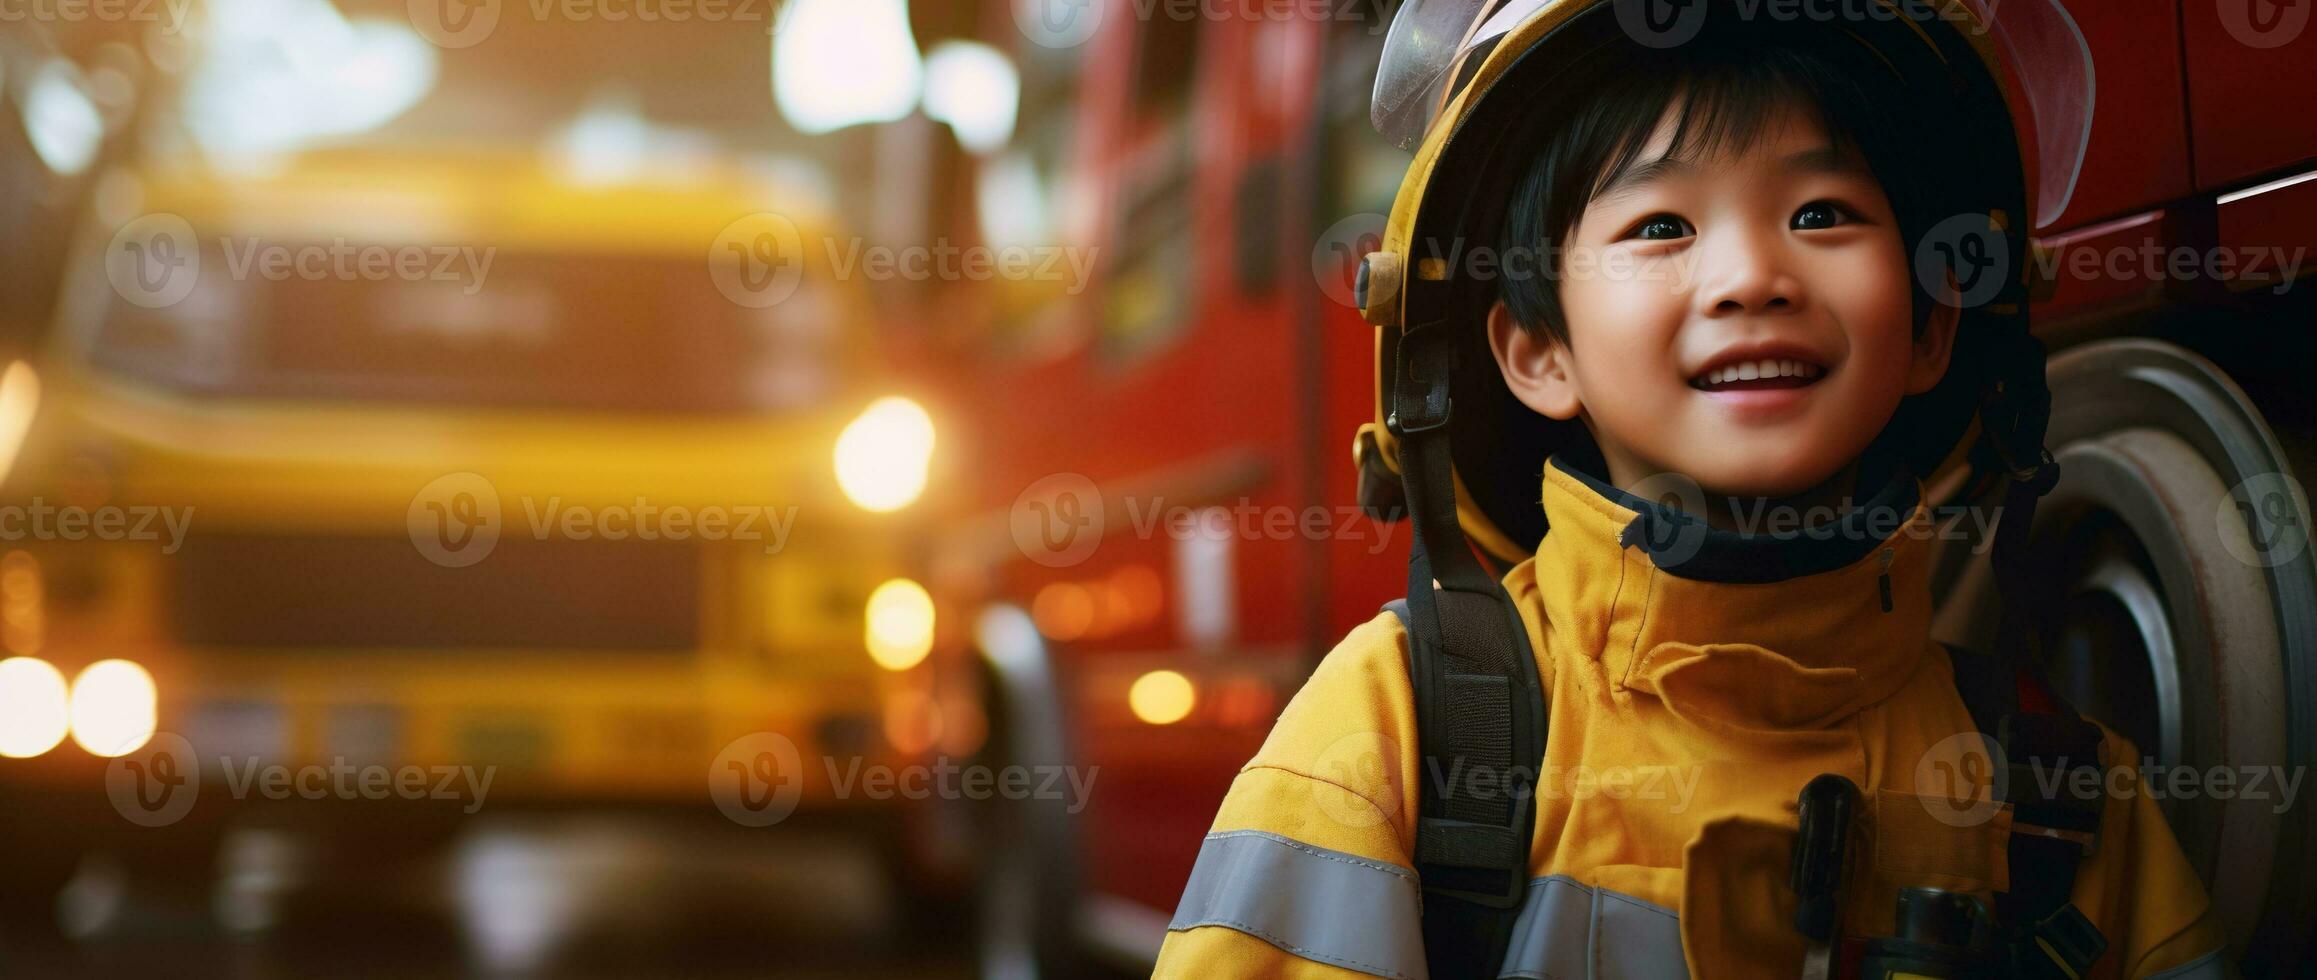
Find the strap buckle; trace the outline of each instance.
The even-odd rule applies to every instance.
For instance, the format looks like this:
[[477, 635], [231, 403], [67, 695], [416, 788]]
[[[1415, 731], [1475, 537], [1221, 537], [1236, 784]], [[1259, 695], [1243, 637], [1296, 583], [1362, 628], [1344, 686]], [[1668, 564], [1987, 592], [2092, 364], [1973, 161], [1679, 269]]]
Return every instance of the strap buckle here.
[[2068, 903], [2029, 928], [2018, 951], [2022, 973], [2030, 977], [2078, 979], [2107, 949], [2105, 937], [2073, 903]]
[[[1521, 828], [1531, 827], [1529, 815], [1534, 791], [1533, 785], [1528, 793], [1516, 794], [1509, 827], [1447, 818], [1419, 817], [1418, 850], [1432, 850], [1425, 843], [1432, 840], [1469, 853], [1482, 850], [1508, 849], [1513, 860], [1475, 863], [1470, 859], [1418, 859], [1418, 876], [1426, 895], [1436, 895], [1494, 909], [1516, 909], [1525, 898], [1530, 869], [1514, 866], [1526, 849], [1516, 837]], [[1439, 873], [1443, 869], [1506, 873], [1502, 888], [1486, 891], [1443, 884], [1443, 879], [1472, 876]]]
[[1456, 348], [1448, 338], [1439, 334], [1437, 324], [1425, 324], [1404, 334], [1399, 345], [1396, 369], [1402, 376], [1392, 388], [1392, 411], [1386, 421], [1387, 428], [1397, 437], [1444, 428], [1452, 413], [1451, 382], [1458, 360]]

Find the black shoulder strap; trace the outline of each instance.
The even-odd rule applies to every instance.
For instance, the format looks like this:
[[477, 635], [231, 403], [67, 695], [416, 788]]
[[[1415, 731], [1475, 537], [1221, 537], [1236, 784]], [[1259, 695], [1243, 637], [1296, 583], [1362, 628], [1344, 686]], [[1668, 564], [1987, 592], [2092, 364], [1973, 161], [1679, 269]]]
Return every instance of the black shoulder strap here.
[[1455, 351], [1445, 329], [1435, 323], [1403, 334], [1398, 350], [1390, 427], [1397, 439], [1412, 534], [1408, 592], [1402, 612], [1407, 625], [1419, 747], [1419, 806], [1413, 858], [1423, 892], [1423, 932], [1431, 977], [1496, 976], [1528, 886], [1535, 777], [1543, 756], [1545, 714], [1535, 658], [1517, 608], [1472, 553], [1457, 521], [1447, 428]]
[[2053, 776], [2089, 767], [2097, 775], [2102, 732], [2053, 692], [2031, 664], [2009, 664], [2001, 658], [1948, 646], [1957, 689], [1978, 730], [1998, 747], [1994, 761], [2005, 768], [1998, 789], [2013, 809], [2013, 831], [2008, 846], [2010, 891], [1997, 895], [1995, 925], [2008, 947], [2013, 974], [2029, 977], [2079, 977], [2106, 951], [2106, 939], [2071, 901], [2079, 863], [2096, 850], [2104, 800], [2099, 793], [2080, 796], [2066, 790], [2077, 780]]

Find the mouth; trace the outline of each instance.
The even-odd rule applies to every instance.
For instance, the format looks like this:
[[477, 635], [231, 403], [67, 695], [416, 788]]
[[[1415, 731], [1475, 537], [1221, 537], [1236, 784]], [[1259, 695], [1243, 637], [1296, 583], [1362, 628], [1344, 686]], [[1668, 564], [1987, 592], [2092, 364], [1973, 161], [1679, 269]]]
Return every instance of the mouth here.
[[1827, 368], [1811, 360], [1794, 356], [1726, 358], [1718, 361], [1689, 380], [1690, 387], [1707, 392], [1739, 392], [1806, 388], [1819, 382], [1827, 374]]

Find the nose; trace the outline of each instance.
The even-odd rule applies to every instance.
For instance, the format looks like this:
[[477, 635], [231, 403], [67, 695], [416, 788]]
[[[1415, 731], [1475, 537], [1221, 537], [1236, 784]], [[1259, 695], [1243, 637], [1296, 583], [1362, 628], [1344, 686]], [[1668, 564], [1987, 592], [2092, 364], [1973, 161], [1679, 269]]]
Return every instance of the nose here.
[[1735, 234], [1703, 251], [1698, 293], [1699, 313], [1707, 318], [1794, 312], [1802, 307], [1805, 297], [1802, 282], [1792, 273], [1792, 259], [1780, 245], [1759, 235]]

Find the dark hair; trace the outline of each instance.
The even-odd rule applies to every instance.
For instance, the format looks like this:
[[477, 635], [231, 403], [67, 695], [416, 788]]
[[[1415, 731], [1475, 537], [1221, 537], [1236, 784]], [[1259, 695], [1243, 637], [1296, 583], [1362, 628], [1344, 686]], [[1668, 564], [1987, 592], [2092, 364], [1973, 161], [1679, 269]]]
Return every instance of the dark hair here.
[[[1553, 114], [1537, 152], [1515, 185], [1503, 221], [1499, 253], [1556, 256], [1552, 275], [1501, 276], [1500, 297], [1522, 329], [1566, 345], [1570, 336], [1558, 293], [1557, 243], [1572, 231], [1588, 204], [1618, 177], [1641, 162], [1638, 157], [1668, 110], [1679, 103], [1679, 117], [1667, 157], [1688, 160], [1742, 149], [1761, 137], [1783, 109], [1793, 105], [1813, 116], [1836, 146], [1858, 151], [1890, 200], [1909, 256], [1937, 211], [1930, 195], [1937, 182], [1918, 178], [1926, 152], [1904, 129], [1917, 101], [1885, 66], [1844, 34], [1786, 23], [1773, 32], [1741, 25], [1703, 33], [1688, 43], [1664, 51], [1624, 45], [1593, 54], [1597, 64], [1578, 74], [1595, 81], [1561, 102], [1570, 110]], [[1918, 282], [1913, 288], [1915, 331], [1920, 334], [1934, 301]]]

